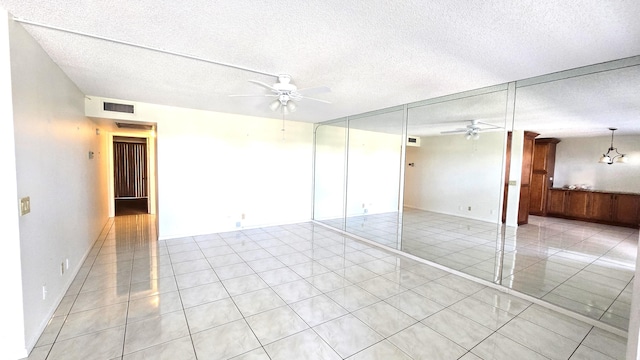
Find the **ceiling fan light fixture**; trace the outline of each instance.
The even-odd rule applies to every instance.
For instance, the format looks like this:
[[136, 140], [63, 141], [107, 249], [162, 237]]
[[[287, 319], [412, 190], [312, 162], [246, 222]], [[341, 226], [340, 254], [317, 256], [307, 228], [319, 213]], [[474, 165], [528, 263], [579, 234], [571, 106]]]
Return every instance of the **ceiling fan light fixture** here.
[[292, 101], [298, 101], [304, 99], [326, 103], [331, 103], [321, 99], [306, 96], [305, 93], [322, 92], [331, 91], [328, 87], [305, 88], [298, 90], [297, 86], [293, 84], [291, 76], [286, 74], [280, 74], [278, 77], [278, 82], [272, 85], [256, 80], [249, 80], [250, 82], [269, 90], [269, 93], [260, 95], [259, 94], [251, 95], [228, 95], [236, 97], [253, 96], [261, 97], [265, 96], [270, 97], [275, 97], [276, 99], [268, 105], [272, 111], [276, 111], [280, 110], [287, 113], [294, 112], [297, 108], [297, 104], [293, 104]]
[[281, 102], [280, 99], [276, 99], [270, 103], [269, 107], [272, 111], [276, 111], [281, 106]]
[[473, 127], [468, 129], [465, 136], [466, 140], [479, 140], [480, 136], [479, 131], [480, 133], [480, 129], [478, 128]]

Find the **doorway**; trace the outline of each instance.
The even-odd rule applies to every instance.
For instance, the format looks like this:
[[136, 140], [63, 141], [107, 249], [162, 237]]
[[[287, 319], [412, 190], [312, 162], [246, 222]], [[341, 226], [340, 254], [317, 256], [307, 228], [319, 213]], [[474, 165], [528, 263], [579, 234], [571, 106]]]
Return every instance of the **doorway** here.
[[116, 216], [143, 214], [149, 214], [148, 158], [147, 151], [147, 138], [134, 137], [114, 136], [113, 141], [114, 194], [114, 207]]

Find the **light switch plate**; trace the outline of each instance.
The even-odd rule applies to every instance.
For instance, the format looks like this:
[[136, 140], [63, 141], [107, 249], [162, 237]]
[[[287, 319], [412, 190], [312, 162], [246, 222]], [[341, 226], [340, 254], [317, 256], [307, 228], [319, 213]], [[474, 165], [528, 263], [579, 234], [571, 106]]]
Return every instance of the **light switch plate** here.
[[23, 216], [29, 213], [30, 211], [30, 198], [28, 197], [22, 197], [24, 198], [20, 198], [20, 215]]

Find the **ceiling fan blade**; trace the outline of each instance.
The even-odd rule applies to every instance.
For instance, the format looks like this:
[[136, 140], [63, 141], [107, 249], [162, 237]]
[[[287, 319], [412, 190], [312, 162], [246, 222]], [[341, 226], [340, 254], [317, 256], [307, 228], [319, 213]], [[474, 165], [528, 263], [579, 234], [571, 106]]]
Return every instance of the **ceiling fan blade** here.
[[330, 104], [332, 103], [330, 102], [329, 101], [315, 98], [313, 98], [304, 96], [300, 98], [302, 99], [306, 99], [320, 102]]
[[276, 97], [279, 95], [277, 94], [248, 94], [244, 95], [240, 94], [233, 94], [231, 95], [227, 95], [230, 97]]
[[263, 82], [262, 82], [255, 80], [249, 80], [249, 82], [259, 85], [273, 91], [277, 92], [278, 90], [274, 88], [274, 87]]
[[303, 95], [317, 94], [331, 92], [330, 88], [326, 86], [319, 86], [321, 87], [304, 88], [296, 90]]
[[454, 128], [456, 129], [448, 130], [446, 131], [455, 132], [462, 132], [467, 131], [470, 129], [468, 128]]
[[498, 129], [502, 128], [502, 127], [492, 124], [482, 122], [478, 121], [477, 120], [477, 124], [481, 124], [489, 127], [492, 129]]
[[453, 133], [464, 133], [468, 131], [468, 129], [457, 129], [455, 130], [443, 131], [439, 132], [442, 134]]

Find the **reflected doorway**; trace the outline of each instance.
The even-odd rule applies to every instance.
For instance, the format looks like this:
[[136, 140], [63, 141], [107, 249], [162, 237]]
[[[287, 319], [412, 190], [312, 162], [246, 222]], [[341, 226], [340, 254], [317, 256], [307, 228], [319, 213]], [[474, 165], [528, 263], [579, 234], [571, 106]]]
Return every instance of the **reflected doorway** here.
[[113, 140], [114, 196], [115, 216], [143, 214], [149, 214], [148, 168], [147, 138], [133, 137], [114, 136]]

